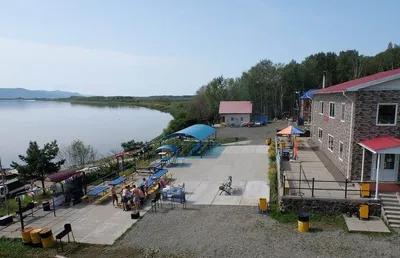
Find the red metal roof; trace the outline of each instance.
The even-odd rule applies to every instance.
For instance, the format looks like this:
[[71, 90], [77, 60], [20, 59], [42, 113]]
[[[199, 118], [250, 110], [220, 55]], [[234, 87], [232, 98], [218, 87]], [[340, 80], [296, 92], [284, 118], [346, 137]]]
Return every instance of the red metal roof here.
[[253, 103], [250, 101], [221, 101], [220, 103], [219, 110], [219, 114], [252, 114], [252, 109]]
[[82, 171], [78, 171], [75, 169], [68, 169], [70, 170], [65, 170], [57, 172], [48, 176], [47, 178], [52, 182], [59, 182], [71, 177], [78, 174], [82, 173]]
[[376, 151], [400, 147], [400, 139], [395, 138], [390, 136], [385, 136], [387, 137], [380, 137], [363, 141], [360, 142], [360, 144], [374, 151]]
[[364, 77], [349, 81], [329, 87], [315, 91], [313, 94], [325, 93], [338, 92], [349, 90], [354, 87], [362, 85], [368, 83], [372, 83], [375, 81], [387, 78], [396, 75], [400, 75], [400, 69], [397, 69], [393, 70], [379, 73]]

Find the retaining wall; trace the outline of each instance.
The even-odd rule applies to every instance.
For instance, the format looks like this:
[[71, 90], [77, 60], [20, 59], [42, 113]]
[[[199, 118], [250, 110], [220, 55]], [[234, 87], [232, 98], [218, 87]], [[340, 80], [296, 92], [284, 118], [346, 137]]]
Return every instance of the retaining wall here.
[[358, 211], [360, 204], [368, 203], [369, 205], [370, 215], [375, 216], [381, 216], [381, 206], [379, 200], [361, 199], [338, 199], [316, 198], [304, 198], [293, 196], [285, 196], [280, 198], [280, 207], [281, 211], [292, 212], [297, 212], [306, 211], [315, 213], [319, 213], [327, 215], [338, 215], [343, 214], [347, 212], [349, 208], [353, 209]]

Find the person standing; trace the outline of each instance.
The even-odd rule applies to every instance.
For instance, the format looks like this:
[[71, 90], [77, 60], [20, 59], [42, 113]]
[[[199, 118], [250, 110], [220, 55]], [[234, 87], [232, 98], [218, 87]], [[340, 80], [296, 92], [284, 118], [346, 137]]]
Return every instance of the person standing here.
[[[114, 184], [111, 189], [112, 201], [114, 207], [118, 207], [118, 197], [116, 193], [116, 187]], [[115, 206], [115, 201], [116, 203], [117, 206]]]

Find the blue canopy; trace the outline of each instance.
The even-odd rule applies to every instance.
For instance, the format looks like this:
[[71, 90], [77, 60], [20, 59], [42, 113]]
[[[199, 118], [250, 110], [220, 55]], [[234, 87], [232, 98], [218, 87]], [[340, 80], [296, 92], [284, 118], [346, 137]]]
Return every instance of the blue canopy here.
[[315, 89], [311, 89], [307, 91], [301, 96], [301, 99], [312, 99], [313, 95], [313, 92], [317, 90]]
[[155, 150], [157, 151], [158, 150], [162, 150], [167, 149], [171, 151], [171, 152], [175, 152], [179, 150], [179, 148], [175, 146], [171, 145], [163, 145], [159, 147]]
[[216, 130], [212, 127], [207, 125], [201, 124], [196, 124], [169, 135], [168, 135], [161, 140], [162, 141], [172, 138], [182, 136], [191, 137], [201, 141], [216, 133]]

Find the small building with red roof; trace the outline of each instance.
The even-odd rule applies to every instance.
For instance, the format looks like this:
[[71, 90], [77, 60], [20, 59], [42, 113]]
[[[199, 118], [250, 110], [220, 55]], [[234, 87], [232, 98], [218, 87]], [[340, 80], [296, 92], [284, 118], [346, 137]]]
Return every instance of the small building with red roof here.
[[343, 174], [347, 179], [355, 181], [367, 181], [376, 182], [380, 181], [391, 182], [400, 182], [400, 88], [400, 69], [395, 69], [360, 78], [329, 87], [323, 87], [313, 92], [312, 105], [311, 138]]
[[221, 101], [220, 104], [219, 109], [219, 113], [221, 122], [226, 124], [230, 126], [238, 126], [244, 122], [246, 121], [250, 121], [251, 116], [253, 111], [253, 105], [252, 101]]

